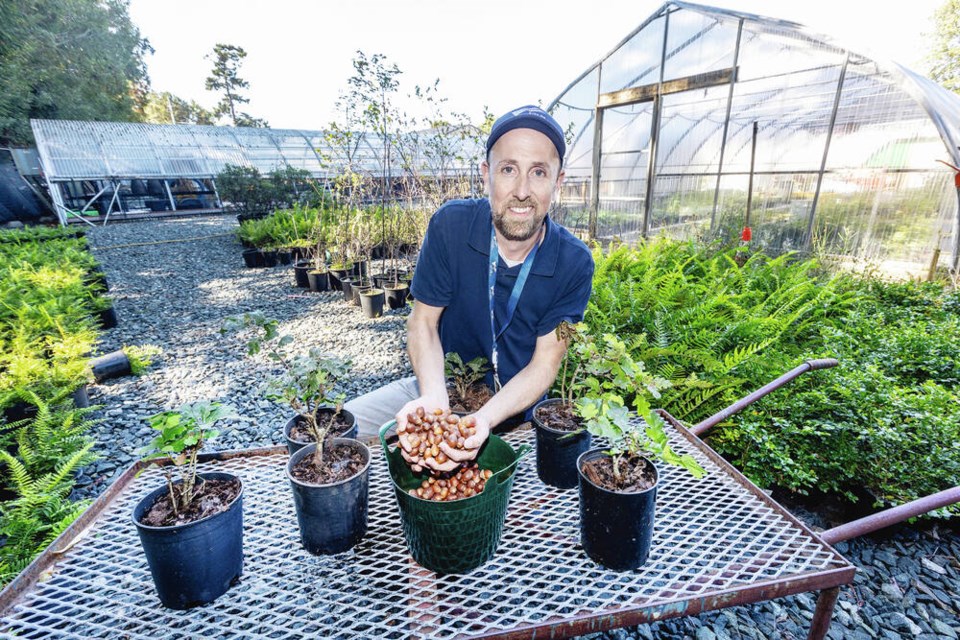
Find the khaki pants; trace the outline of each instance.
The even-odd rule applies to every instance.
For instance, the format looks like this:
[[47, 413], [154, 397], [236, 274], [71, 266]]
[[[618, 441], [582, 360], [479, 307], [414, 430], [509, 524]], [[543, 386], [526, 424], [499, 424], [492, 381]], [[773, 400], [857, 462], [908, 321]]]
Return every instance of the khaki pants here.
[[394, 419], [397, 412], [407, 403], [420, 396], [418, 385], [415, 376], [410, 376], [389, 383], [377, 389], [345, 403], [344, 408], [354, 415], [358, 424], [358, 438], [363, 439], [377, 436], [382, 425]]

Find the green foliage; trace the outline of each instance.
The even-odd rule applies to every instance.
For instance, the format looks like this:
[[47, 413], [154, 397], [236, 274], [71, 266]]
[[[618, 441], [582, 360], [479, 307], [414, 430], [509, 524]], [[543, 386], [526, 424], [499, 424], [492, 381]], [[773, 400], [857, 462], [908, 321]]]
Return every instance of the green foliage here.
[[136, 120], [134, 109], [138, 94], [144, 94], [148, 81], [144, 55], [152, 50], [130, 19], [127, 3], [117, 0], [22, 0], [0, 4], [0, 146], [29, 146], [33, 144], [29, 120], [33, 118], [115, 121]]
[[[841, 366], [791, 383], [790, 390], [774, 394], [752, 406], [749, 411], [711, 436], [711, 442], [761, 485], [777, 484], [802, 493], [812, 488], [841, 493], [855, 501], [858, 489], [865, 488], [879, 504], [898, 504], [960, 484], [960, 395], [956, 392], [960, 370], [960, 318], [950, 304], [954, 294], [935, 283], [888, 283], [871, 279], [851, 279], [844, 285], [857, 295], [855, 307], [839, 322], [824, 327], [805, 345], [810, 355], [828, 353], [840, 360]], [[956, 506], [939, 513], [958, 513]]]
[[696, 422], [756, 388], [795, 363], [798, 345], [815, 333], [819, 325], [841, 315], [848, 304], [835, 279], [822, 277], [814, 261], [798, 261], [790, 253], [774, 259], [755, 252], [741, 269], [733, 259], [734, 250], [679, 242], [660, 238], [633, 247], [619, 246], [605, 252], [595, 251], [594, 291], [584, 320], [591, 334], [613, 333], [628, 343], [635, 358], [643, 362], [651, 373], [672, 383], [663, 393], [662, 406], [679, 419]]
[[[279, 334], [277, 320], [268, 318], [261, 312], [252, 312], [239, 317], [228, 318], [221, 329], [222, 335], [239, 330], [254, 329], [255, 333], [247, 342], [248, 356], [254, 356], [262, 352], [273, 362], [281, 367], [281, 373], [270, 379], [266, 387], [267, 396], [271, 399], [285, 402], [295, 410], [318, 444], [314, 459], [317, 466], [321, 466], [330, 429], [342, 409], [345, 395], [334, 391], [335, 385], [346, 377], [351, 362], [324, 354], [316, 348], [312, 348], [306, 353], [293, 354], [289, 349], [295, 339], [291, 336]], [[317, 419], [316, 410], [322, 405], [332, 406], [335, 410], [326, 422]]]
[[457, 352], [450, 352], [445, 355], [444, 361], [445, 377], [452, 382], [461, 398], [465, 398], [470, 387], [475, 383], [483, 380], [490, 368], [487, 358], [480, 356], [465, 363]]
[[181, 405], [177, 410], [158, 413], [149, 418], [150, 427], [160, 432], [143, 451], [143, 460], [167, 460], [179, 471], [181, 484], [175, 485], [168, 465], [163, 467], [167, 480], [170, 501], [176, 514], [185, 511], [194, 499], [196, 485], [198, 454], [205, 443], [217, 437], [219, 433], [214, 427], [219, 421], [237, 416], [233, 408], [214, 402], [201, 401]]
[[931, 52], [928, 59], [930, 66], [929, 77], [949, 90], [956, 92], [960, 91], [960, 50], [958, 50], [958, 39], [960, 39], [960, 0], [945, 0], [936, 11], [934, 17], [935, 30]]
[[[568, 341], [572, 349], [581, 360], [582, 380], [573, 375], [574, 414], [579, 417], [584, 428], [595, 436], [606, 438], [610, 444], [607, 454], [612, 457], [614, 478], [618, 482], [622, 481], [620, 466], [624, 457], [644, 456], [673, 465], [681, 466], [697, 477], [702, 477], [704, 471], [691, 456], [676, 454], [668, 444], [661, 417], [650, 410], [648, 397], [659, 397], [660, 390], [669, 386], [669, 382], [655, 377], [646, 371], [644, 364], [632, 357], [625, 343], [612, 334], [605, 334], [598, 339], [587, 334], [583, 326], [562, 323], [557, 331], [559, 337]], [[629, 395], [643, 423], [633, 418], [623, 399]]]
[[239, 67], [247, 54], [245, 50], [239, 46], [217, 43], [212, 53], [206, 57], [213, 61], [213, 68], [205, 83], [207, 90], [223, 92], [223, 96], [213, 111], [214, 117], [219, 118], [229, 116], [230, 124], [239, 127], [269, 127], [268, 123], [264, 120], [252, 117], [246, 113], [238, 111], [238, 106], [249, 103], [249, 99], [240, 94], [240, 90], [249, 88], [249, 83], [239, 77]]
[[[840, 493], [852, 500], [865, 489], [881, 504], [898, 504], [960, 483], [960, 452], [957, 448], [960, 398], [956, 390], [960, 372], [960, 294], [937, 283], [887, 282], [871, 277], [832, 276], [819, 268], [816, 262], [785, 255], [774, 259], [755, 251], [741, 269], [732, 258], [735, 249], [658, 239], [634, 247], [616, 246], [595, 253], [594, 291], [585, 318], [587, 340], [603, 350], [606, 333], [623, 342], [630, 357], [644, 365], [648, 374], [671, 383], [660, 387], [659, 405], [675, 416], [693, 423], [709, 417], [807, 359], [834, 357], [842, 362], [839, 368], [808, 374], [712, 429], [709, 442], [761, 486], [777, 485], [798, 492], [817, 490]], [[569, 351], [565, 374], [558, 378], [557, 389], [571, 382], [571, 370], [583, 377], [595, 347], [579, 352], [575, 344]], [[624, 398], [606, 397], [606, 413], [619, 420], [620, 405], [630, 406], [629, 393], [602, 386], [598, 390]], [[605, 405], [595, 403], [591, 411], [602, 415]], [[612, 374], [600, 374], [598, 381], [612, 380]]]
[[102, 296], [103, 289], [100, 280], [93, 275], [96, 262], [86, 249], [84, 239], [52, 235], [42, 240], [29, 235], [10, 234], [14, 241], [0, 242], [0, 407], [9, 405], [18, 389], [29, 388], [45, 399], [51, 399], [64, 388], [72, 391], [89, 379], [87, 356], [97, 338], [92, 316], [109, 301]]
[[156, 357], [162, 354], [162, 349], [154, 345], [144, 345], [142, 346], [132, 345], [122, 347], [122, 350], [129, 360], [132, 375], [138, 376], [143, 375], [146, 371], [153, 363]]
[[49, 403], [30, 391], [22, 390], [17, 397], [36, 405], [37, 416], [16, 425], [13, 437], [6, 436], [0, 444], [0, 461], [5, 467], [4, 485], [16, 495], [13, 499], [0, 504], [0, 535], [6, 539], [0, 550], [0, 584], [9, 582], [67, 527], [89, 505], [88, 501], [71, 502], [69, 498], [75, 472], [99, 458], [92, 450], [95, 443], [86, 433], [94, 422], [86, 418], [96, 408], [78, 409], [71, 406], [65, 392]]
[[143, 122], [155, 124], [187, 124], [210, 125], [215, 124], [215, 115], [194, 101], [188, 101], [180, 98], [169, 92], [158, 92], [148, 91], [140, 108], [141, 116]]

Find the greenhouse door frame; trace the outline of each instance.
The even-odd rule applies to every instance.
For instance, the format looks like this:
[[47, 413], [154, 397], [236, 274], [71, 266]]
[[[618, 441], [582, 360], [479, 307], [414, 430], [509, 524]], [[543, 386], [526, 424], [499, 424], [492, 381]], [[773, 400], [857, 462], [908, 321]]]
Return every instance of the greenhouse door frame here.
[[738, 68], [735, 66], [676, 79], [628, 88], [599, 95], [596, 110], [593, 158], [593, 190], [589, 221], [589, 233], [591, 238], [596, 238], [601, 173], [603, 114], [606, 109], [653, 101], [647, 172], [647, 178], [644, 201], [642, 236], [647, 237], [650, 230], [650, 215], [652, 206], [653, 188], [656, 170], [656, 161], [663, 97], [667, 95], [713, 87], [734, 84]]

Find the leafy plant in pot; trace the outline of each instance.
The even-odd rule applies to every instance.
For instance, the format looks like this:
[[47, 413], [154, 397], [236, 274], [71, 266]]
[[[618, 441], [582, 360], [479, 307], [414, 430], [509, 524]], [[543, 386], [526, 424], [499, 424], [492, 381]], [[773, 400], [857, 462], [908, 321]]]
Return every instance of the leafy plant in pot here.
[[[236, 415], [232, 409], [218, 403], [201, 402], [183, 404], [178, 410], [159, 413], [150, 418], [150, 426], [161, 432], [144, 451], [144, 461], [165, 460], [166, 485], [151, 492], [138, 503], [132, 514], [160, 600], [166, 607], [184, 609], [211, 602], [228, 590], [240, 578], [243, 562], [242, 539], [242, 484], [239, 478], [229, 473], [217, 472], [197, 473], [198, 454], [205, 443], [219, 435], [213, 426], [221, 420]], [[177, 469], [179, 478], [175, 479], [171, 469]]]
[[279, 334], [277, 319], [269, 319], [261, 312], [254, 312], [238, 317], [227, 318], [220, 333], [228, 333], [236, 330], [254, 328], [257, 333], [247, 341], [248, 355], [254, 356], [263, 351], [270, 360], [280, 365], [282, 372], [266, 382], [266, 397], [288, 404], [296, 413], [284, 424], [283, 433], [290, 455], [306, 445], [319, 441], [318, 434], [333, 434], [338, 437], [353, 438], [357, 433], [357, 424], [354, 415], [342, 408], [346, 395], [332, 391], [334, 386], [346, 376], [350, 363], [324, 354], [317, 349], [311, 349], [305, 354], [294, 355], [287, 350], [294, 340], [292, 336]]
[[[332, 395], [332, 385], [344, 376], [349, 365], [343, 361], [325, 356], [313, 348], [307, 355], [292, 356], [284, 350], [294, 339], [290, 336], [281, 336], [277, 330], [277, 321], [265, 318], [261, 312], [228, 319], [222, 331], [243, 327], [257, 327], [261, 334], [248, 341], [248, 352], [253, 355], [265, 348], [268, 356], [283, 367], [283, 372], [268, 383], [268, 394], [273, 398], [286, 400], [298, 412], [287, 425], [299, 423], [311, 434], [313, 442], [292, 451], [286, 470], [294, 498], [302, 544], [312, 554], [333, 554], [347, 551], [359, 541], [367, 532], [370, 453], [365, 445], [351, 438], [335, 437], [344, 419], [349, 423], [347, 434], [356, 435], [356, 420], [342, 408], [343, 395]], [[334, 402], [332, 407], [317, 406], [324, 400]]]
[[648, 558], [652, 539], [656, 497], [660, 476], [655, 461], [683, 467], [699, 479], [706, 472], [690, 455], [675, 453], [669, 445], [662, 418], [651, 409], [645, 393], [637, 393], [634, 403], [639, 419], [632, 418], [620, 395], [609, 390], [593, 397], [580, 398], [577, 402], [577, 410], [588, 433], [608, 439], [610, 446], [594, 448], [582, 454], [578, 460], [581, 543], [588, 556], [599, 564], [616, 571], [633, 570], [643, 565]]
[[451, 411], [464, 415], [478, 411], [492, 396], [492, 392], [484, 382], [486, 374], [489, 369], [488, 360], [481, 356], [473, 359], [465, 363], [460, 355], [455, 352], [445, 353], [444, 366]]
[[535, 428], [538, 476], [545, 484], [564, 489], [576, 487], [578, 483], [576, 463], [579, 456], [590, 448], [592, 441], [591, 433], [584, 428], [581, 417], [576, 413], [576, 398], [588, 390], [587, 378], [591, 355], [596, 355], [596, 343], [583, 323], [574, 324], [563, 322], [556, 329], [557, 339], [567, 341], [568, 346], [558, 380], [559, 386], [559, 397], [545, 399], [535, 405], [532, 415], [532, 421]]

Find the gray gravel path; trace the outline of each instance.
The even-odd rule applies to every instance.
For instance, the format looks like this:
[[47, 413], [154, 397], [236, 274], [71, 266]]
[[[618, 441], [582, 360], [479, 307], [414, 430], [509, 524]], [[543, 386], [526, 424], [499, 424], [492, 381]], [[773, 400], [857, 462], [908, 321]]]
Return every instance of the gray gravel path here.
[[[294, 287], [290, 268], [245, 269], [235, 237], [236, 219], [225, 215], [190, 219], [117, 223], [89, 231], [90, 245], [106, 271], [120, 326], [104, 333], [99, 349], [103, 354], [127, 345], [157, 345], [164, 351], [147, 375], [110, 380], [90, 388], [91, 401], [105, 405], [95, 416], [103, 419], [94, 432], [103, 458], [81, 474], [79, 495], [95, 496], [137, 458], [137, 452], [152, 436], [144, 418], [158, 411], [197, 399], [224, 400], [235, 406], [242, 417], [211, 448], [230, 449], [281, 443], [281, 428], [290, 409], [265, 399], [259, 389], [271, 369], [266, 360], [251, 362], [239, 336], [220, 337], [219, 329], [225, 317], [259, 309], [281, 321], [281, 331], [294, 335], [302, 347], [317, 347], [353, 360], [350, 382], [343, 389], [350, 398], [410, 372], [404, 353], [405, 310], [391, 311], [378, 320], [366, 320], [357, 309], [343, 304], [339, 293], [310, 294]], [[837, 545], [838, 550], [859, 568], [854, 586], [842, 589], [829, 637], [833, 639], [915, 638], [922, 640], [960, 637], [960, 536], [956, 523], [936, 528], [929, 525], [905, 526]], [[719, 612], [588, 636], [592, 638], [685, 638], [700, 640], [806, 638], [815, 601], [814, 594], [803, 594], [758, 605], [735, 607]], [[826, 526], [821, 515], [796, 507], [796, 514], [814, 528]]]

